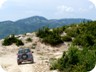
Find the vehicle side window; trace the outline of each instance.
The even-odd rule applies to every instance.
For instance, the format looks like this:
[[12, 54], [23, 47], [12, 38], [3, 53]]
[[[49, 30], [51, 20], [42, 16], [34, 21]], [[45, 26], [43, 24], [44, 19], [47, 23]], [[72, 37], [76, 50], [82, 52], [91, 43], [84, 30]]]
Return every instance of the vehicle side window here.
[[24, 52], [23, 50], [19, 50], [18, 54], [19, 53], [20, 54]]
[[25, 52], [26, 53], [30, 52], [30, 50], [28, 49], [26, 49]]

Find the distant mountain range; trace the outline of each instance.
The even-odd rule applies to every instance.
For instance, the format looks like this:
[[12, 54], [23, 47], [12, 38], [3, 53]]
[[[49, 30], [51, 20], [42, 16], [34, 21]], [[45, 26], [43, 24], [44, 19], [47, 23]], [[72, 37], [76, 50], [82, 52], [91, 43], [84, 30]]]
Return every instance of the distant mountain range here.
[[41, 28], [45, 26], [50, 27], [48, 28], [53, 28], [62, 26], [71, 24], [76, 23], [78, 23], [90, 21], [92, 20], [78, 18], [78, 19], [71, 18], [69, 19], [51, 19], [49, 20], [43, 17], [39, 16], [32, 16], [34, 17], [24, 18], [26, 19], [21, 19], [17, 21], [13, 22], [14, 21], [6, 21], [0, 22], [0, 38], [3, 38], [11, 34], [23, 34], [27, 32], [31, 32], [36, 31]]

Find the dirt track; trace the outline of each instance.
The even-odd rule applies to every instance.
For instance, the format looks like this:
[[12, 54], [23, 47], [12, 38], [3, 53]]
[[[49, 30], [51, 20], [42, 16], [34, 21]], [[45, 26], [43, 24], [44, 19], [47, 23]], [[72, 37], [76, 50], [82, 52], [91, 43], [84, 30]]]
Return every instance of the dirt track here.
[[[18, 47], [14, 44], [10, 46], [2, 46], [2, 40], [0, 40], [0, 64], [3, 68], [5, 70], [8, 72], [58, 72], [56, 71], [50, 71], [49, 67], [50, 65], [49, 60], [52, 58], [58, 58], [62, 56], [63, 51], [67, 50], [68, 48], [68, 44], [66, 43], [59, 45], [55, 47], [49, 46], [51, 45], [46, 45], [40, 42], [38, 38], [33, 34], [31, 34], [24, 36], [23, 34], [23, 39], [21, 35], [21, 40], [25, 43], [24, 47], [26, 47], [31, 48], [31, 49], [34, 53], [33, 52], [34, 62], [33, 64], [28, 63], [20, 64], [22, 65], [17, 65], [17, 56], [18, 48], [21, 48], [19, 47]], [[26, 38], [27, 38], [29, 37], [33, 39], [33, 41], [31, 42], [26, 42]], [[32, 44], [33, 44], [36, 43], [36, 45], [35, 49], [32, 49]]]
[[[5, 50], [5, 54], [1, 54], [0, 59], [0, 64], [3, 68], [5, 70], [8, 72], [52, 72], [54, 71], [50, 71], [49, 66], [49, 59], [55, 57], [61, 56], [62, 54], [62, 52], [54, 52], [55, 50], [50, 51], [52, 50], [45, 51], [47, 50], [43, 51], [44, 50], [38, 51], [38, 48], [36, 52], [35, 50], [33, 54], [34, 59], [34, 63], [32, 64], [28, 63], [24, 63], [20, 65], [17, 65], [17, 50], [15, 50], [15, 53], [12, 49], [11, 52], [6, 53], [7, 51], [6, 52]], [[57, 49], [56, 51], [58, 51]]]
[[0, 58], [0, 65], [8, 72], [41, 72], [39, 71], [33, 70], [35, 69], [35, 65], [38, 65], [39, 61], [37, 62], [36, 63], [37, 59], [36, 56], [35, 54], [32, 55], [35, 55], [34, 57], [34, 61], [35, 61], [33, 64], [29, 63], [24, 63], [20, 65], [17, 65], [17, 57], [16, 53], [12, 53], [14, 54], [4, 55], [1, 57]]

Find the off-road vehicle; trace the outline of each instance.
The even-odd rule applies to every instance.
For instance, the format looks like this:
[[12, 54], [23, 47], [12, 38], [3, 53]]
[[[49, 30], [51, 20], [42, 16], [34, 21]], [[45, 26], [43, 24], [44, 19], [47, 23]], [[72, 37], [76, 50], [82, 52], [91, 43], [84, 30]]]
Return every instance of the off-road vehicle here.
[[19, 48], [17, 55], [17, 61], [18, 65], [22, 63], [23, 62], [30, 61], [32, 64], [34, 62], [32, 53], [30, 49], [28, 48]]

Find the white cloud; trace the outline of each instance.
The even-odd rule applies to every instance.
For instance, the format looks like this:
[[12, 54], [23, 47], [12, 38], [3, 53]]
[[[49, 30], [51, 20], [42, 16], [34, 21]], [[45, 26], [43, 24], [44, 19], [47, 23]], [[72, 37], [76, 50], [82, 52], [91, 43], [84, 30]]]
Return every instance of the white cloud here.
[[57, 7], [58, 11], [62, 12], [66, 11], [67, 12], [73, 12], [75, 10], [71, 7], [69, 7], [67, 6], [62, 5]]
[[73, 7], [63, 5], [59, 5], [59, 7], [58, 5], [54, 14], [55, 18], [57, 16], [59, 18], [63, 18], [64, 17], [69, 18], [67, 17], [72, 17], [72, 16], [75, 11]]
[[89, 8], [89, 9], [93, 9], [94, 7], [94, 5], [90, 5]]
[[79, 7], [79, 12], [84, 12], [88, 11], [88, 9], [80, 8]]
[[2, 5], [8, 0], [0, 0], [0, 7], [1, 9]]
[[84, 8], [83, 7], [76, 9], [81, 13], [85, 13], [93, 10], [95, 7], [93, 4], [89, 5], [88, 7]]
[[95, 5], [96, 8], [96, 0], [88, 0], [91, 2]]

